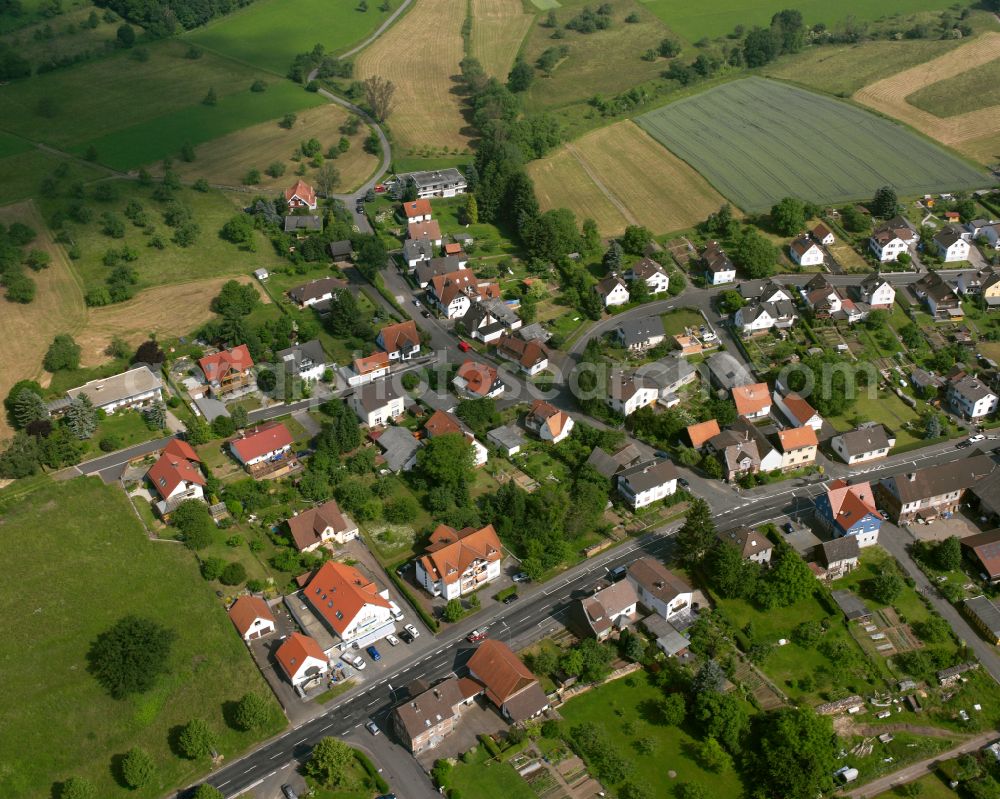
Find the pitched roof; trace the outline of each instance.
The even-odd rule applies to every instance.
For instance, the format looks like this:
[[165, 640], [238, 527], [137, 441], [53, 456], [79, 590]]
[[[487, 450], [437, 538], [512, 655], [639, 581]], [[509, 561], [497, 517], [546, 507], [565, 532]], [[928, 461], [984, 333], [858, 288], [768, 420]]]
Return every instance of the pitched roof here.
[[798, 237], [791, 243], [790, 248], [794, 253], [801, 257], [802, 256], [813, 248], [819, 249], [817, 244], [806, 236]]
[[870, 483], [866, 481], [850, 485], [843, 480], [835, 480], [827, 485], [827, 496], [830, 506], [833, 521], [845, 531], [851, 528], [869, 514], [881, 519], [883, 519], [875, 504], [873, 493]]
[[383, 451], [382, 457], [386, 465], [393, 471], [399, 471], [407, 464], [420, 447], [420, 442], [408, 428], [393, 425], [381, 430], [375, 439], [376, 443]]
[[408, 223], [408, 237], [411, 239], [427, 239], [433, 241], [441, 240], [442, 236], [438, 221], [433, 219], [428, 221]]
[[964, 239], [962, 231], [955, 226], [950, 225], [935, 233], [934, 238], [935, 242], [947, 249], [955, 243]]
[[627, 290], [627, 286], [623, 278], [617, 274], [612, 274], [598, 281], [594, 289], [602, 296], [607, 296], [619, 286]]
[[328, 662], [327, 656], [315, 639], [297, 632], [294, 632], [281, 644], [275, 653], [275, 657], [289, 678], [293, 678], [309, 656]]
[[453, 583], [459, 580], [463, 572], [476, 561], [496, 562], [501, 560], [502, 554], [501, 544], [493, 526], [488, 525], [477, 530], [470, 527], [457, 531], [453, 528], [442, 524], [437, 527], [431, 535], [426, 554], [421, 557], [421, 564], [426, 572], [433, 576], [434, 580], [442, 580], [447, 584]]
[[735, 266], [717, 241], [710, 241], [702, 252], [701, 257], [706, 268], [713, 273], [735, 271]]
[[744, 525], [731, 530], [718, 532], [717, 535], [720, 540], [735, 547], [744, 559], [773, 549], [773, 545], [766, 535], [750, 527]]
[[505, 448], [510, 449], [523, 446], [525, 442], [525, 438], [521, 429], [514, 424], [508, 424], [488, 431], [487, 438], [491, 441]]
[[322, 298], [345, 285], [345, 280], [328, 276], [310, 281], [292, 288], [288, 292], [289, 297], [297, 303], [302, 304]]
[[964, 603], [968, 609], [990, 633], [993, 637], [1000, 638], [1000, 609], [997, 605], [984, 595], [966, 599]]
[[332, 257], [349, 256], [353, 253], [353, 246], [350, 240], [339, 240], [337, 241], [331, 241], [328, 245], [328, 252]]
[[665, 336], [662, 316], [652, 315], [647, 317], [638, 319], [626, 319], [619, 323], [617, 330], [625, 345], [629, 346], [639, 344], [643, 344], [652, 338]]
[[224, 350], [213, 355], [204, 356], [199, 360], [199, 364], [206, 378], [210, 382], [221, 380], [231, 372], [243, 372], [253, 367], [254, 363], [246, 345], [242, 344], [228, 350]]
[[778, 435], [782, 450], [786, 452], [811, 446], [814, 447], [818, 446], [818, 439], [815, 431], [810, 425], [778, 431]]
[[303, 595], [313, 608], [338, 635], [342, 635], [361, 610], [367, 605], [390, 609], [389, 602], [379, 594], [379, 588], [355, 567], [334, 561], [327, 561], [314, 574], [303, 589]]
[[766, 383], [757, 383], [737, 386], [732, 389], [732, 395], [738, 414], [742, 416], [756, 414], [770, 407], [772, 402], [770, 392]]
[[197, 453], [190, 444], [181, 439], [174, 438], [162, 449], [162, 454], [169, 454], [181, 458], [200, 463], [201, 459]]
[[479, 280], [470, 269], [461, 269], [456, 271], [434, 276], [431, 280], [431, 290], [441, 304], [447, 306], [461, 293], [471, 297], [478, 293]]
[[353, 371], [358, 375], [363, 375], [389, 367], [389, 357], [387, 352], [383, 351], [378, 351], [369, 356], [358, 358], [353, 361]]
[[804, 425], [810, 420], [817, 415], [816, 411], [806, 400], [796, 393], [791, 392], [782, 397], [782, 403], [791, 415], [793, 421], [797, 422], [801, 425]]
[[685, 580], [669, 570], [658, 560], [650, 556], [645, 556], [633, 562], [628, 568], [628, 576], [634, 580], [649, 593], [662, 601], [669, 603], [678, 596], [685, 593], [690, 593], [694, 590]]
[[818, 240], [822, 241], [826, 237], [832, 234], [832, 232], [824, 223], [820, 222], [811, 230], [811, 234]]
[[837, 562], [850, 559], [857, 559], [860, 555], [860, 548], [856, 536], [842, 536], [821, 543], [821, 551], [825, 565], [828, 567]]
[[412, 739], [443, 722], [457, 716], [456, 707], [466, 699], [459, 683], [459, 678], [453, 676], [439, 683], [435, 686], [413, 697], [407, 702], [398, 706], [393, 710], [408, 736]]
[[503, 333], [497, 341], [496, 346], [498, 353], [517, 362], [523, 367], [529, 369], [548, 359], [548, 351], [542, 343], [536, 340], [526, 340]]
[[987, 572], [989, 577], [993, 578], [1000, 574], [1000, 528], [965, 537], [961, 539], [961, 545], [973, 551]]
[[974, 376], [970, 375], [964, 375], [951, 383], [950, 388], [953, 392], [957, 393], [971, 402], [975, 402], [991, 395], [994, 393], [991, 389], [980, 380]]
[[969, 458], [924, 468], [913, 472], [891, 476], [883, 481], [904, 504], [949, 493], [968, 489], [987, 477], [997, 468], [990, 457], [983, 453]]
[[[202, 486], [206, 486], [206, 479], [197, 465], [201, 461], [186, 442], [178, 442], [181, 446], [171, 447], [169, 444], [146, 474], [162, 498], [167, 499], [180, 483], [184, 481]], [[177, 454], [185, 449], [189, 450], [193, 458]], [[174, 439], [171, 444], [178, 440]]]
[[687, 431], [691, 443], [694, 448], [699, 448], [709, 440], [721, 432], [719, 424], [715, 418], [707, 421], [688, 426]]
[[676, 480], [678, 476], [676, 468], [671, 461], [664, 459], [651, 459], [623, 469], [617, 476], [620, 483], [625, 482], [636, 494], [662, 485], [672, 480]]
[[418, 200], [408, 201], [403, 203], [403, 209], [404, 215], [408, 218], [419, 216], [431, 216], [432, 212], [432, 207], [430, 201], [426, 199], [416, 199]]
[[621, 580], [596, 592], [591, 596], [582, 600], [582, 605], [590, 625], [595, 632], [600, 633], [612, 626], [612, 619], [620, 615], [627, 609], [637, 604], [638, 596], [632, 583], [626, 580]]
[[423, 426], [429, 438], [450, 433], [463, 433], [464, 429], [457, 417], [450, 413], [442, 410], [436, 410], [427, 420]]
[[547, 427], [554, 439], [559, 436], [571, 421], [570, 415], [541, 399], [536, 399], [531, 406], [528, 417], [531, 423], [539, 427], [543, 426]]
[[285, 370], [294, 375], [298, 375], [304, 363], [308, 363], [313, 366], [326, 363], [326, 354], [319, 340], [313, 340], [299, 343], [275, 353], [276, 359], [285, 364]]
[[498, 379], [498, 373], [495, 368], [487, 364], [468, 359], [461, 364], [456, 375], [465, 381], [465, 391], [482, 396], [488, 395], [493, 389]]
[[342, 533], [353, 528], [342, 513], [336, 501], [332, 499], [322, 505], [304, 510], [297, 515], [289, 518], [287, 523], [293, 539], [298, 549], [303, 550], [320, 542], [322, 532], [329, 527], [337, 533]]
[[647, 280], [651, 277], [657, 274], [667, 274], [663, 266], [651, 258], [645, 257], [631, 267], [631, 271], [636, 279]]
[[230, 617], [241, 636], [245, 636], [252, 627], [257, 619], [264, 619], [274, 623], [275, 619], [264, 599], [250, 595], [243, 595], [237, 599], [228, 611]]
[[506, 701], [537, 681], [534, 675], [505, 643], [495, 639], [487, 639], [480, 644], [468, 662], [468, 668], [486, 687], [487, 697], [498, 706], [502, 706]]
[[443, 257], [432, 257], [417, 264], [415, 268], [415, 274], [418, 283], [422, 286], [433, 281], [434, 278], [440, 275], [445, 275], [465, 269], [463, 258], [455, 256], [445, 256]]
[[408, 239], [403, 244], [403, 252], [405, 260], [433, 259], [434, 247], [433, 243], [426, 239]]
[[888, 435], [883, 425], [876, 424], [859, 428], [840, 435], [844, 450], [849, 455], [856, 455], [890, 448]]
[[389, 379], [384, 378], [365, 384], [355, 391], [355, 396], [363, 409], [369, 412], [383, 408], [404, 395]]
[[420, 345], [420, 338], [414, 320], [407, 320], [402, 322], [388, 325], [379, 332], [383, 348], [386, 352], [391, 353], [401, 350], [407, 350]]
[[257, 427], [243, 433], [243, 437], [235, 439], [230, 443], [244, 462], [260, 457], [268, 453], [292, 446], [293, 438], [287, 427], [282, 423], [278, 422], [261, 427]]
[[609, 377], [609, 395], [623, 403], [628, 401], [642, 389], [658, 390], [658, 386], [642, 375], [635, 372], [625, 372], [615, 369]]
[[292, 186], [285, 190], [285, 202], [289, 202], [296, 196], [311, 205], [316, 205], [316, 193], [311, 185], [300, 179]]

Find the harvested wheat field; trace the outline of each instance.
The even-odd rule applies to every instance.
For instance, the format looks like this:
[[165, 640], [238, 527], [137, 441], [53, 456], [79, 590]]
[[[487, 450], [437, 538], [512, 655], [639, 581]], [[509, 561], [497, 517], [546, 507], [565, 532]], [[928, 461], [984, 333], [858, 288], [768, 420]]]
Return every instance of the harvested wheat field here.
[[[195, 161], [188, 163], [176, 160], [173, 168], [187, 181], [203, 177], [214, 185], [239, 187], [250, 169], [258, 169], [261, 177], [258, 187], [263, 190], [286, 186], [296, 179], [295, 173], [299, 165], [292, 157], [301, 142], [314, 138], [320, 142], [324, 153], [337, 145], [343, 135], [339, 129], [351, 116], [346, 110], [334, 104], [328, 104], [299, 113], [292, 129], [285, 129], [275, 120], [253, 126], [197, 146]], [[340, 171], [341, 180], [335, 190], [339, 193], [351, 191], [362, 185], [376, 170], [380, 159], [364, 151], [363, 142], [369, 133], [368, 126], [361, 124], [354, 136], [348, 136], [350, 148], [330, 162]], [[277, 162], [285, 166], [285, 172], [276, 178], [267, 174], [268, 167]], [[312, 181], [317, 170], [307, 165], [306, 181]]]
[[505, 81], [522, 42], [534, 19], [534, 15], [525, 13], [520, 0], [471, 0], [472, 19], [471, 52], [482, 64], [486, 72]]
[[[0, 341], [5, 342], [0, 348], [0, 392], [5, 396], [11, 385], [19, 379], [39, 379], [42, 383], [48, 377], [41, 365], [45, 353], [54, 336], [63, 332], [76, 334], [86, 321], [87, 313], [81, 288], [61, 247], [55, 243], [34, 203], [29, 201], [0, 208], [0, 223], [23, 222], [39, 234], [29, 248], [45, 250], [52, 258], [48, 268], [39, 272], [29, 272], [37, 287], [35, 299], [29, 304], [12, 303], [0, 298]], [[0, 440], [10, 434], [4, 415], [0, 414]]]
[[360, 81], [375, 74], [391, 80], [396, 86], [394, 111], [388, 121], [396, 140], [402, 148], [442, 147], [465, 149], [469, 139], [462, 131], [466, 124], [460, 112], [460, 96], [455, 93], [459, 64], [463, 56], [462, 25], [466, 15], [465, 0], [415, 0], [414, 8], [359, 55], [355, 67], [355, 74]]
[[[211, 301], [225, 282], [232, 279], [245, 283], [252, 283], [253, 279], [248, 276], [235, 277], [222, 277], [150, 288], [142, 292], [130, 301], [91, 309], [86, 325], [76, 337], [81, 349], [81, 361], [84, 366], [97, 365], [108, 359], [103, 352], [115, 335], [124, 339], [131, 345], [137, 346], [154, 333], [161, 339], [187, 335], [212, 318], [213, 314], [209, 308]], [[266, 293], [260, 291], [262, 303], [270, 301]]]
[[[631, 121], [624, 121], [592, 132], [562, 148], [551, 160], [555, 161], [552, 168], [546, 168], [548, 158], [530, 165], [529, 169], [535, 181], [543, 208], [568, 206], [581, 218], [594, 217], [602, 234], [619, 234], [626, 224], [643, 225], [656, 234], [689, 228], [715, 210], [726, 201], [701, 175], [658, 143]], [[566, 179], [574, 170], [565, 160], [574, 161], [590, 187], [586, 192], [577, 191]], [[595, 190], [603, 202], [594, 205]], [[573, 183], [581, 183], [578, 175]]]
[[907, 103], [907, 98], [921, 89], [987, 63], [1000, 57], [1000, 33], [988, 32], [968, 43], [930, 61], [864, 87], [854, 94], [853, 99], [882, 113], [897, 118], [927, 135], [982, 162], [984, 154], [992, 151], [993, 155], [984, 160], [991, 161], [996, 159], [995, 154], [1000, 147], [1000, 105], [942, 118]]

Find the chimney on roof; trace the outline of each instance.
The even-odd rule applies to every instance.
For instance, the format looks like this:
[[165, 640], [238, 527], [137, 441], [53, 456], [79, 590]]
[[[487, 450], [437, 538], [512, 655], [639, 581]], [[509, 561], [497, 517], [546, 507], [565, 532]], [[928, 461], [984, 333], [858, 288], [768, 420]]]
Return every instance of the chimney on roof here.
[[663, 589], [665, 586], [665, 582], [661, 580], [657, 580], [654, 584], [654, 587], [658, 589]]

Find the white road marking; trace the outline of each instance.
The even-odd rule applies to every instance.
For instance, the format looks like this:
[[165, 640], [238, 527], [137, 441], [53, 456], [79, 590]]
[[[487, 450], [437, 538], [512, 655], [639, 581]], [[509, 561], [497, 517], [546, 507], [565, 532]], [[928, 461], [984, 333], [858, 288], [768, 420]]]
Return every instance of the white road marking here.
[[374, 700], [366, 705], [366, 707], [370, 707], [373, 705], [377, 704], [379, 700], [377, 699]]
[[226, 780], [226, 781], [222, 783], [217, 787], [220, 788], [220, 789], [230, 782], [232, 781], [230, 780]]
[[269, 759], [273, 760], [274, 759], [283, 755], [285, 753], [278, 752], [270, 757]]

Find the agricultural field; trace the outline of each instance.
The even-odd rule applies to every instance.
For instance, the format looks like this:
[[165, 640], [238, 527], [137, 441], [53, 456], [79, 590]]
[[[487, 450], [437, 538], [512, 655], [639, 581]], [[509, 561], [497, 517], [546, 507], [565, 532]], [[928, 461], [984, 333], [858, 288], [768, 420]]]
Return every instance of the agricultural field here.
[[[62, 164], [70, 162], [70, 158], [35, 148], [31, 145], [13, 137], [4, 137], [0, 142], [0, 205], [23, 200], [40, 194], [40, 184], [43, 176], [51, 173]], [[86, 183], [107, 175], [107, 170], [97, 166], [76, 161], [71, 166], [73, 179]], [[7, 145], [8, 141], [23, 144], [23, 149], [12, 150]]]
[[848, 98], [863, 87], [875, 81], [926, 62], [956, 48], [962, 43], [958, 40], [927, 40], [895, 41], [879, 40], [856, 44], [826, 45], [807, 48], [798, 54], [783, 57], [761, 69], [761, 74], [766, 77], [781, 79], [812, 89]]
[[524, 38], [534, 19], [534, 15], [525, 12], [521, 0], [471, 0], [472, 19], [471, 54], [481, 62], [486, 72], [503, 81], [506, 77]]
[[[65, 58], [71, 58], [83, 53], [104, 54], [106, 47], [113, 48], [120, 19], [110, 23], [103, 20], [104, 10], [90, 4], [83, 4], [78, 8], [72, 9], [53, 18], [39, 21], [10, 33], [0, 35], [0, 47], [6, 45], [16, 49], [19, 54], [34, 66]], [[97, 27], [91, 28], [86, 24], [91, 13], [98, 14]], [[140, 26], [133, 26], [138, 37], [144, 32]]]
[[[9, 344], [0, 348], [0, 386], [10, 386], [20, 379], [43, 379], [42, 362], [45, 352], [53, 337], [62, 332], [76, 332], [84, 323], [88, 314], [83, 299], [83, 292], [62, 247], [54, 242], [34, 204], [30, 202], [0, 208], [0, 223], [8, 225], [14, 222], [21, 222], [33, 228], [39, 234], [30, 247], [43, 250], [51, 256], [51, 263], [47, 269], [30, 273], [38, 288], [33, 303], [23, 305], [0, 299], [0, 340]], [[7, 425], [6, 415], [0, 415], [0, 441], [11, 433]]]
[[[190, 210], [191, 217], [201, 230], [193, 246], [183, 248], [173, 242], [174, 230], [165, 223], [163, 215], [168, 206], [151, 198], [153, 189], [130, 181], [115, 181], [116, 198], [110, 202], [89, 198], [83, 202], [93, 215], [88, 223], [67, 222], [65, 226], [81, 255], [72, 265], [87, 290], [104, 285], [110, 270], [103, 260], [109, 249], [121, 250], [126, 244], [138, 253], [138, 259], [129, 264], [138, 274], [138, 289], [221, 276], [245, 275], [260, 267], [272, 268], [288, 263], [277, 255], [261, 233], [257, 233], [256, 252], [247, 252], [220, 238], [218, 234], [225, 222], [238, 213], [245, 194], [232, 198], [218, 191], [201, 192], [185, 188], [175, 192], [175, 201]], [[100, 218], [106, 211], [114, 214], [124, 221], [124, 237], [112, 239], [103, 232]], [[148, 220], [150, 232], [125, 219], [123, 209], [133, 199], [140, 205]], [[72, 204], [61, 198], [47, 198], [39, 203], [47, 218]], [[163, 250], [151, 245], [153, 235], [159, 236], [165, 243]]]
[[[11, 13], [10, 8], [0, 12], [0, 34], [5, 34], [25, 28], [45, 19], [41, 13], [42, 0], [22, 0], [19, 4], [21, 13]], [[67, 0], [60, 5], [64, 12], [68, 14], [78, 9], [91, 6], [90, 0]]]
[[[906, 98], [907, 102], [916, 107], [940, 117], [950, 117], [976, 110], [1000, 105], [1000, 54], [994, 60], [973, 67], [952, 77], [943, 79], [924, 87]], [[993, 51], [1000, 52], [1000, 45]]]
[[[185, 141], [197, 144], [253, 124], [324, 102], [318, 95], [307, 93], [285, 81], [273, 81], [263, 93], [250, 93], [250, 86], [257, 78], [269, 77], [249, 67], [206, 53], [197, 59], [185, 58], [188, 46], [178, 41], [165, 41], [148, 47], [149, 59], [142, 63], [124, 54], [0, 86], [0, 128], [33, 141], [37, 140], [81, 155], [93, 144], [102, 162], [123, 170], [175, 153]], [[207, 106], [201, 102], [211, 88], [217, 94], [217, 106]]]
[[[259, 739], [277, 733], [284, 721], [267, 687], [208, 584], [200, 577], [194, 556], [181, 546], [150, 543], [122, 492], [91, 477], [65, 482], [39, 482], [29, 501], [11, 501], [0, 517], [5, 528], [20, 531], [20, 545], [6, 548], [6, 563], [12, 574], [32, 575], [31, 581], [5, 581], [2, 600], [7, 611], [2, 649], [6, 690], [18, 701], [5, 703], [0, 715], [0, 745], [6, 765], [0, 775], [0, 793], [23, 799], [50, 799], [54, 784], [76, 774], [92, 781], [101, 799], [150, 799], [191, 781], [210, 766], [207, 761], [182, 760], [170, 750], [176, 727], [201, 716], [219, 736], [219, 752], [229, 760]], [[168, 671], [148, 693], [124, 700], [112, 700], [87, 671], [86, 654], [95, 637], [129, 612], [154, 620], [176, 633]], [[237, 732], [224, 721], [224, 707], [249, 691], [256, 691], [273, 703], [275, 721], [258, 734]], [[153, 756], [157, 774], [148, 788], [127, 792], [115, 778], [114, 760], [132, 746], [141, 746]], [[38, 657], [24, 657], [25, 653], [44, 653], [45, 668], [40, 669]], [[128, 564], [128, 577], [124, 580], [117, 564]]]
[[[205, 143], [196, 149], [196, 158], [193, 162], [174, 161], [173, 169], [184, 181], [193, 181], [203, 177], [212, 184], [239, 187], [250, 169], [255, 168], [260, 171], [260, 182], [254, 189], [269, 192], [284, 188], [296, 181], [298, 164], [291, 159], [301, 142], [314, 138], [322, 144], [324, 153], [337, 145], [343, 135], [339, 129], [351, 115], [339, 105], [329, 103], [299, 113], [292, 129], [285, 129], [274, 120], [249, 127]], [[361, 125], [355, 134], [347, 136], [351, 147], [331, 162], [340, 172], [341, 180], [336, 192], [351, 191], [364, 183], [375, 172], [380, 160], [363, 149], [363, 144], [369, 133], [367, 125]], [[275, 178], [265, 171], [275, 162], [285, 166], [285, 173]], [[304, 180], [313, 181], [316, 170], [303, 159], [307, 169]]]
[[[970, 94], [977, 97], [966, 106], [967, 97], [963, 94], [959, 100], [947, 99], [947, 105], [941, 105], [946, 90], [950, 88], [957, 90], [971, 85], [965, 77], [957, 84], [950, 81], [996, 61], [1000, 40], [1000, 32], [987, 32], [975, 39], [934, 59], [863, 87], [852, 96], [856, 101], [902, 121], [930, 137], [984, 163], [994, 162], [1000, 149], [1000, 103], [983, 108], [978, 97], [981, 87]], [[939, 111], [975, 108], [943, 117], [912, 104], [910, 98], [916, 95], [918, 101]], [[942, 82], [951, 84], [941, 89]], [[995, 96], [988, 92], [987, 99]]]
[[[139, 293], [135, 298], [126, 302], [88, 309], [86, 323], [75, 337], [81, 348], [81, 365], [94, 366], [105, 361], [104, 350], [114, 337], [119, 337], [136, 347], [148, 338], [151, 332], [161, 341], [180, 336], [187, 336], [214, 316], [210, 308], [211, 301], [230, 277], [214, 278], [151, 288]], [[253, 277], [241, 276], [234, 279], [243, 283], [254, 283]], [[260, 291], [262, 303], [270, 302], [268, 295]]]
[[845, 103], [788, 85], [759, 78], [749, 78], [725, 84], [645, 114], [636, 120], [646, 131], [706, 177], [713, 186], [746, 212], [762, 211], [784, 196], [803, 196], [818, 203], [833, 203], [870, 197], [879, 186], [891, 183], [901, 195], [982, 188], [989, 178], [951, 154], [893, 123]]
[[[661, 146], [631, 121], [625, 121], [594, 131], [567, 145], [553, 156], [531, 164], [528, 169], [535, 181], [543, 208], [568, 206], [581, 220], [594, 214], [593, 195], [595, 189], [605, 200], [598, 205], [601, 218], [594, 217], [602, 234], [620, 233], [626, 224], [644, 225], [656, 234], [688, 228], [718, 208], [725, 200], [694, 170]], [[568, 183], [575, 182], [572, 177], [564, 178], [564, 172], [572, 174], [576, 168], [582, 171], [584, 179], [592, 184], [591, 190], [579, 194], [568, 189]], [[556, 162], [551, 168], [547, 163], [551, 159]], [[666, 195], [663, 187], [671, 187]]]
[[[525, 94], [525, 105], [528, 111], [548, 111], [555, 107], [586, 100], [595, 95], [610, 96], [628, 90], [641, 82], [657, 78], [666, 66], [664, 60], [644, 61], [641, 57], [646, 50], [656, 47], [670, 32], [643, 4], [630, 0], [612, 0], [612, 26], [589, 34], [563, 29], [563, 39], [551, 39], [553, 30], [543, 25], [545, 15], [540, 15], [528, 34], [522, 50], [525, 60], [534, 66], [543, 52], [552, 47], [565, 47], [569, 50], [548, 76], [537, 70], [534, 82]], [[563, 26], [579, 13], [588, 3], [584, 0], [576, 0], [555, 10], [558, 25]], [[634, 23], [624, 23], [625, 16], [636, 13], [640, 21]]]
[[261, 0], [185, 35], [185, 39], [207, 49], [283, 76], [287, 73], [293, 59], [299, 53], [311, 51], [317, 43], [323, 45], [327, 53], [336, 54], [363, 40], [377, 29], [400, 3], [392, 1], [390, 10], [380, 11], [381, 0], [369, 3], [368, 11], [360, 11], [355, 0]]
[[863, 22], [872, 22], [895, 16], [941, 9], [943, 4], [938, 0], [885, 0], [876, 4], [862, 0], [848, 0], [834, 4], [818, 0], [799, 0], [789, 3], [778, 0], [751, 4], [743, 0], [722, 0], [708, 4], [689, 3], [682, 0], [650, 0], [645, 6], [664, 21], [674, 32], [692, 43], [706, 37], [713, 38], [728, 34], [739, 24], [748, 29], [754, 26], [767, 27], [773, 15], [782, 9], [791, 8], [800, 10], [807, 25], [823, 22], [832, 27], [850, 17]]
[[458, 151], [467, 149], [469, 141], [465, 121], [460, 110], [460, 97], [454, 93], [460, 62], [463, 57], [462, 27], [467, 6], [459, 0], [415, 0], [414, 7], [357, 57], [355, 75], [361, 80], [374, 75], [389, 79], [397, 86], [395, 108], [389, 122], [401, 154], [424, 147], [446, 148]]

